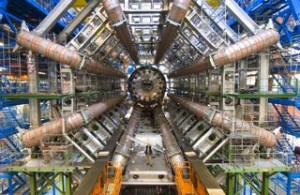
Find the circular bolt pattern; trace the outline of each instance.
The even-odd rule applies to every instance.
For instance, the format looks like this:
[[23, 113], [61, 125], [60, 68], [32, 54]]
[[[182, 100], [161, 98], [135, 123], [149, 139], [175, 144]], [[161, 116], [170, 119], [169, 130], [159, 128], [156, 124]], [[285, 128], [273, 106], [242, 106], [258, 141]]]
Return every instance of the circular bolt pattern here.
[[128, 85], [130, 94], [137, 105], [143, 108], [153, 108], [159, 106], [163, 99], [165, 93], [166, 87], [166, 81], [164, 75], [157, 69], [150, 67], [143, 67], [134, 71], [131, 76], [130, 76]]

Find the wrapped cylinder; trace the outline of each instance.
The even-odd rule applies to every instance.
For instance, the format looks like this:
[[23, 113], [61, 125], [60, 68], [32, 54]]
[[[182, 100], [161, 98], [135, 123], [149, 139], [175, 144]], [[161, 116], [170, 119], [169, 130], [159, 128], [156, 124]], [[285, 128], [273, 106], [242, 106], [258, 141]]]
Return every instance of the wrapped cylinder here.
[[158, 117], [158, 121], [159, 125], [162, 135], [164, 147], [166, 148], [167, 156], [173, 168], [175, 169], [176, 164], [180, 163], [185, 161], [184, 158], [181, 153], [181, 150], [175, 138], [170, 129], [170, 127], [168, 123], [167, 124], [167, 120], [163, 114], [164, 113], [160, 113], [157, 117]]
[[114, 24], [121, 22], [125, 22], [124, 18], [124, 14], [120, 5], [119, 0], [103, 0], [102, 3], [110, 21]]
[[125, 95], [119, 95], [108, 100], [91, 106], [87, 108], [83, 109], [79, 112], [71, 114], [67, 116], [63, 119], [63, 118], [53, 121], [45, 125], [31, 130], [23, 134], [22, 139], [23, 144], [27, 147], [32, 147], [38, 145], [43, 141], [48, 138], [58, 136], [62, 134], [64, 128], [66, 133], [70, 131], [75, 130], [82, 127], [87, 122], [91, 120], [99, 117], [108, 110], [119, 103], [125, 99]]
[[157, 64], [160, 62], [166, 51], [170, 46], [172, 42], [177, 36], [177, 32], [178, 28], [181, 24], [181, 23], [184, 19], [188, 9], [191, 2], [191, 0], [175, 0], [173, 3], [172, 7], [168, 16], [167, 24], [162, 34], [160, 43], [157, 49], [155, 60], [155, 64]]
[[169, 77], [172, 78], [184, 76], [189, 74], [193, 74], [197, 73], [202, 72], [211, 68], [218, 68], [228, 64], [233, 63], [246, 57], [248, 57], [269, 47], [276, 44], [279, 41], [280, 37], [279, 33], [273, 29], [268, 29], [257, 34], [251, 37], [245, 39], [239, 42], [219, 50], [214, 54], [204, 59], [196, 61], [190, 65], [175, 71], [169, 74]]
[[103, 0], [102, 2], [105, 10], [116, 31], [116, 34], [120, 41], [127, 51], [131, 57], [132, 60], [137, 64], [139, 64], [138, 53], [136, 48], [134, 45], [133, 39], [131, 34], [127, 26], [123, 11], [120, 5], [119, 0]]
[[19, 33], [16, 38], [17, 43], [24, 48], [29, 49], [36, 53], [43, 55], [51, 59], [62, 63], [68, 65], [72, 68], [77, 69], [84, 69], [91, 73], [104, 74], [115, 77], [122, 78], [126, 78], [126, 75], [120, 71], [100, 63], [92, 59], [88, 59], [84, 57], [77, 52], [48, 40], [47, 40], [32, 33], [23, 31]]
[[172, 21], [177, 23], [181, 23], [184, 19], [188, 9], [191, 2], [191, 0], [174, 0], [172, 7], [169, 14], [168, 19]]
[[133, 137], [136, 130], [136, 126], [138, 121], [139, 113], [139, 111], [135, 110], [131, 116], [128, 124], [119, 142], [119, 144], [116, 149], [114, 154], [113, 159], [114, 162], [118, 162], [122, 164], [122, 167], [125, 167], [128, 157], [129, 159], [130, 153], [129, 155], [129, 150], [132, 144], [132, 142], [128, 137], [128, 136]]
[[236, 129], [240, 131], [249, 132], [254, 135], [258, 137], [260, 145], [262, 145], [268, 147], [272, 147], [277, 144], [276, 143], [276, 137], [273, 133], [266, 130], [262, 128], [256, 126], [251, 123], [242, 120], [234, 117], [228, 114], [226, 114], [218, 110], [212, 109], [206, 106], [196, 103], [192, 102], [187, 99], [174, 94], [168, 94], [169, 97], [174, 101], [178, 103], [186, 109], [193, 113], [195, 115], [199, 118], [203, 118], [204, 119], [210, 124], [223, 129], [229, 132], [233, 131], [233, 129]]

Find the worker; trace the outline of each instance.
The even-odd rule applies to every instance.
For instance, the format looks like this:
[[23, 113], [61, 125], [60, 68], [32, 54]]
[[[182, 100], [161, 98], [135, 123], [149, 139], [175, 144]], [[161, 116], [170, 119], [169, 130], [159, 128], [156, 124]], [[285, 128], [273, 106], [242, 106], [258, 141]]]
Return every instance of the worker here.
[[153, 163], [152, 165], [152, 149], [150, 144], [147, 144], [146, 146], [146, 150], [145, 151], [146, 157], [147, 165], [150, 165], [152, 168]]

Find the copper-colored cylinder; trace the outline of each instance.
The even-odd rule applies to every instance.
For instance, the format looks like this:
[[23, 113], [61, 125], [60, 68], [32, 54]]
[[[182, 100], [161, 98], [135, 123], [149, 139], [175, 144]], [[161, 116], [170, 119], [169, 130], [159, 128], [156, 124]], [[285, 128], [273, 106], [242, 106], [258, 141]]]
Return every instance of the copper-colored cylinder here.
[[81, 67], [89, 72], [93, 73], [104, 74], [116, 77], [122, 78], [126, 78], [126, 75], [120, 71], [115, 69], [111, 67], [106, 66], [92, 59], [83, 59], [83, 56], [79, 55], [77, 52], [48, 40], [29, 32], [24, 32], [19, 33], [16, 38], [18, 44], [21, 46], [31, 50], [36, 53], [43, 55], [51, 59], [68, 65], [72, 68], [76, 69], [80, 69]]
[[102, 3], [110, 21], [112, 21], [112, 23], [117, 23], [123, 20], [123, 16], [124, 16], [122, 9], [120, 5], [119, 0], [103, 0]]
[[124, 18], [124, 14], [120, 5], [119, 0], [103, 0], [102, 2], [105, 10], [116, 31], [116, 34], [119, 39], [121, 43], [125, 48], [129, 54], [132, 60], [137, 64], [139, 64], [138, 53], [136, 48], [134, 45], [133, 39], [131, 34], [128, 28]]
[[[178, 27], [180, 24], [184, 19], [189, 7], [191, 0], [174, 0], [173, 4], [168, 17], [168, 21], [166, 26], [162, 34], [161, 40], [158, 46], [154, 63], [157, 64], [160, 62], [164, 55], [166, 51], [170, 46], [173, 40], [177, 37], [178, 33], [177, 34]], [[174, 25], [177, 24], [179, 25]]]
[[139, 64], [139, 62], [138, 53], [134, 43], [130, 32], [126, 24], [124, 24], [120, 26], [115, 28], [117, 37], [118, 37], [123, 46], [125, 47], [131, 58], [135, 63], [135, 64]]
[[168, 48], [169, 48], [172, 42], [177, 36], [178, 35], [177, 31], [178, 27], [175, 26], [168, 23], [167, 23], [166, 27], [163, 31], [161, 38], [161, 40], [157, 49], [155, 59], [155, 64], [158, 64], [160, 62]]
[[[111, 108], [119, 103], [124, 100], [125, 96], [123, 95], [119, 95], [108, 100], [91, 106], [81, 111], [83, 112], [77, 112], [69, 115], [64, 118], [65, 124], [65, 132], [70, 132], [68, 131], [76, 130], [81, 127], [85, 124], [85, 118], [89, 120], [100, 117], [104, 113]], [[22, 139], [23, 144], [27, 147], [32, 147], [40, 144], [44, 140], [48, 138], [62, 135], [63, 129], [63, 118], [58, 119], [47, 124], [37, 128], [31, 130], [23, 134]], [[82, 113], [84, 113], [84, 117]]]
[[176, 140], [174, 135], [173, 135], [170, 127], [162, 111], [160, 109], [160, 113], [157, 116], [158, 121], [162, 136], [163, 140], [164, 147], [166, 148], [166, 153], [169, 160], [173, 168], [175, 169], [176, 164], [181, 163], [185, 161], [182, 155], [181, 150]]
[[273, 29], [268, 29], [257, 34], [251, 37], [245, 39], [235, 44], [229, 46], [225, 48], [219, 50], [211, 56], [213, 63], [212, 65], [210, 61], [210, 57], [200, 60], [194, 62], [190, 65], [175, 71], [169, 74], [170, 78], [180, 77], [185, 75], [198, 73], [209, 69], [215, 67], [217, 68], [228, 64], [233, 63], [246, 57], [248, 57], [269, 47], [275, 44], [279, 41], [280, 37], [279, 33]]
[[227, 131], [230, 132], [234, 129], [245, 132], [250, 133], [258, 137], [259, 141], [259, 144], [268, 147], [272, 147], [277, 144], [276, 143], [276, 137], [273, 133], [266, 130], [262, 128], [256, 126], [248, 122], [234, 117], [228, 114], [226, 114], [218, 110], [213, 110], [206, 106], [193, 102], [192, 102], [187, 99], [174, 94], [168, 94], [169, 97], [174, 101], [178, 103], [186, 109], [193, 113], [195, 115], [199, 118], [202, 118], [207, 120], [207, 122], [217, 127], [222, 128]]
[[191, 2], [191, 0], [174, 0], [172, 7], [169, 14], [169, 19], [175, 22], [180, 23], [184, 20], [186, 14], [188, 9]]
[[119, 162], [125, 167], [127, 160], [130, 154], [130, 149], [132, 145], [132, 140], [127, 136], [133, 137], [136, 131], [136, 127], [139, 117], [140, 111], [135, 109], [132, 114], [130, 118], [127, 126], [119, 142], [119, 144], [116, 149], [115, 153], [113, 157], [113, 161], [118, 162]]

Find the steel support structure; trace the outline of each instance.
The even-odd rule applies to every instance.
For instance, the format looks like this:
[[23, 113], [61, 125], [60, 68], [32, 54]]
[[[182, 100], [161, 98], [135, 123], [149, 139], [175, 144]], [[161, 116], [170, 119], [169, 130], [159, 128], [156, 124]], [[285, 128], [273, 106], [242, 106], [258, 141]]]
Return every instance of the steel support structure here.
[[71, 34], [79, 25], [83, 20], [87, 18], [90, 13], [99, 5], [100, 1], [101, 0], [91, 0], [88, 5], [81, 10], [75, 18], [71, 21], [70, 22], [66, 28], [64, 28], [62, 32], [58, 35], [57, 39], [59, 43], [63, 43], [66, 39], [67, 37], [71, 35]]
[[112, 151], [116, 148], [115, 143], [117, 143], [120, 138], [124, 132], [125, 128], [123, 124], [121, 124], [118, 129], [116, 133], [115, 132], [112, 138], [108, 140], [107, 144], [103, 150], [103, 154], [100, 158], [95, 161], [93, 165], [85, 176], [82, 180], [78, 187], [74, 190], [74, 195], [91, 194], [93, 191], [95, 187], [103, 175], [103, 171], [108, 161], [112, 158], [113, 154]]
[[60, 18], [64, 15], [76, 0], [66, 0], [62, 1], [59, 1], [59, 2], [54, 8], [46, 17], [33, 31], [33, 33], [37, 35], [42, 36], [46, 35], [55, 25]]
[[[29, 51], [27, 58], [28, 80], [29, 78], [29, 92], [34, 94], [38, 92], [39, 77], [38, 72], [38, 65], [36, 61], [36, 57], [33, 53], [32, 51]], [[41, 117], [40, 100], [35, 98], [29, 100], [29, 108], [30, 120], [30, 124], [31, 128], [35, 128], [41, 125]]]
[[37, 195], [49, 190], [47, 188], [51, 187], [54, 191], [55, 190], [59, 191], [59, 194], [71, 195], [72, 193], [72, 185], [71, 187], [72, 181], [72, 173], [70, 172], [60, 172], [56, 173], [52, 172], [42, 172], [44, 173], [38, 172], [30, 172], [29, 174], [30, 194], [31, 195]]
[[[274, 193], [273, 189], [270, 189], [270, 177], [275, 173], [270, 170], [269, 172], [267, 171], [262, 172], [262, 174], [255, 173], [246, 171], [244, 172], [236, 173], [238, 172], [228, 172], [226, 182], [227, 180], [227, 184], [226, 190], [227, 188], [227, 194], [234, 195], [242, 194], [241, 193], [242, 191], [246, 191], [244, 190], [248, 185], [251, 189], [251, 190], [255, 191], [255, 193], [263, 195], [269, 195], [270, 193], [274, 194]], [[243, 183], [243, 184], [240, 183], [240, 179], [242, 179]]]
[[237, 20], [249, 33], [255, 34], [260, 31], [259, 27], [239, 5], [233, 0], [225, 0], [225, 4], [228, 10]]
[[[265, 93], [269, 91], [269, 70], [270, 66], [269, 55], [269, 50], [267, 50], [265, 51], [260, 53], [258, 57], [259, 57], [259, 68], [260, 82], [260, 86], [259, 88], [260, 92]], [[259, 110], [259, 122], [260, 124], [265, 123], [268, 112], [268, 98], [260, 98], [259, 101], [260, 101]]]

